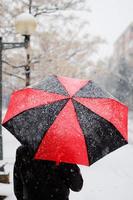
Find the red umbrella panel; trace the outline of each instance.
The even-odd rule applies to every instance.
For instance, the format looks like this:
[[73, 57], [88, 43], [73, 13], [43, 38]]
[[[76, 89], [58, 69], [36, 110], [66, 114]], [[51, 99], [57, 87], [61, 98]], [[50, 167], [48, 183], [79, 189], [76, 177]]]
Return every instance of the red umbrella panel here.
[[108, 93], [103, 90], [92, 81], [84, 80], [79, 80], [70, 78], [54, 76], [49, 76], [33, 86], [14, 92], [11, 97], [8, 109], [3, 122], [3, 126], [9, 130], [22, 144], [27, 145], [33, 150], [35, 159], [52, 160], [51, 161], [72, 163], [86, 165], [90, 165], [92, 164], [106, 155], [124, 145], [127, 144], [127, 122], [128, 108], [123, 104], [114, 98]]

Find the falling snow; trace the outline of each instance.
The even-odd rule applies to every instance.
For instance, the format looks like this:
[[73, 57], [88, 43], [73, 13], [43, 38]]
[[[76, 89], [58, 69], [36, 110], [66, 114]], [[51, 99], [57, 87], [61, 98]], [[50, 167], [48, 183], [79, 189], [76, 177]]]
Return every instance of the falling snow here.
[[[118, 122], [124, 119], [124, 114], [120, 115], [116, 111], [116, 107], [111, 107], [107, 106], [109, 115], [112, 113], [111, 124], [105, 113], [105, 119], [94, 112], [95, 108], [93, 105], [93, 99], [91, 106], [94, 107], [94, 111], [87, 106], [81, 97], [100, 98], [113, 98], [103, 91], [98, 87], [96, 88], [92, 82], [88, 82], [88, 84], [76, 93], [76, 95], [72, 97], [69, 96], [64, 100], [57, 101], [52, 104], [37, 107], [21, 113], [10, 120], [6, 122], [6, 128], [16, 134], [16, 138], [18, 138], [18, 132], [21, 137], [21, 143], [30, 145], [34, 151], [37, 149], [44, 135], [49, 128], [58, 117], [59, 113], [68, 105], [67, 102], [71, 102], [76, 112], [76, 119], [83, 132], [87, 148], [89, 164], [96, 162], [91, 168], [84, 167], [80, 167], [83, 174], [84, 182], [84, 189], [79, 193], [71, 193], [70, 200], [75, 199], [88, 199], [95, 200], [108, 198], [108, 200], [117, 199], [125, 200], [122, 188], [129, 182], [133, 187], [133, 183], [129, 177], [131, 165], [133, 168], [133, 160], [129, 159], [133, 151], [132, 145], [127, 145], [126, 137], [121, 130], [123, 130], [124, 125]], [[12, 187], [12, 170], [15, 154], [15, 150], [19, 143], [11, 136], [9, 137], [7, 132], [4, 128], [4, 141], [4, 160], [8, 162], [6, 171], [10, 171], [11, 184], [7, 185], [1, 184], [2, 192], [0, 188], [0, 193], [8, 193], [8, 195], [10, 200], [14, 199]], [[38, 84], [38, 90], [46, 90], [49, 92], [57, 92], [67, 96], [69, 92], [65, 91], [65, 88], [61, 86], [58, 81], [50, 77], [47, 81]], [[66, 124], [70, 129], [72, 125], [73, 130], [77, 128], [72, 120], [71, 124]], [[67, 121], [66, 114], [64, 113], [61, 115], [63, 123], [63, 119]], [[131, 194], [127, 193], [126, 197], [128, 196], [127, 200], [132, 200]], [[10, 153], [6, 144], [8, 140], [11, 151]], [[112, 154], [109, 153], [122, 146], [124, 146]], [[32, 176], [28, 172], [26, 182]], [[97, 162], [96, 161], [108, 154], [110, 155]], [[67, 129], [65, 125], [64, 132], [67, 136]], [[113, 116], [113, 113], [117, 114], [116, 120]], [[73, 150], [73, 145], [71, 145], [72, 139], [69, 146]], [[63, 137], [60, 131], [59, 131], [59, 135], [62, 139]], [[63, 151], [61, 153], [61, 158], [65, 155]], [[77, 155], [81, 155], [77, 148]], [[73, 169], [70, 169], [71, 174], [73, 174]], [[37, 90], [37, 84], [33, 87]], [[76, 134], [80, 139], [80, 133]], [[116, 198], [115, 199], [113, 191], [115, 191]], [[30, 138], [29, 133], [34, 137]], [[36, 189], [38, 182], [36, 182], [35, 189]], [[109, 187], [104, 183], [107, 182]], [[52, 86], [48, 86], [50, 82]], [[123, 109], [125, 105], [121, 105]], [[45, 82], [45, 87], [42, 86]], [[130, 185], [127, 189], [130, 190]], [[55, 191], [58, 192], [58, 187]], [[29, 124], [30, 120], [32, 125]], [[90, 89], [90, 92], [86, 92]], [[115, 98], [113, 102], [116, 102]]]

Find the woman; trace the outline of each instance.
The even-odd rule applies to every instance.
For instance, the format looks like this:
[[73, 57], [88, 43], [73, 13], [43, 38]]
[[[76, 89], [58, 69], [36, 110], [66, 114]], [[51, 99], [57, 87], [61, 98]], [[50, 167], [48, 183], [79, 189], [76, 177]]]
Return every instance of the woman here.
[[16, 196], [17, 200], [53, 200], [68, 200], [69, 198], [70, 189], [74, 191], [80, 191], [82, 187], [83, 183], [83, 180], [78, 166], [74, 164], [68, 164], [62, 163], [56, 166], [56, 162], [50, 161], [38, 160], [34, 160], [34, 159], [27, 146], [21, 146], [17, 149], [16, 156], [16, 161], [14, 167], [14, 192]]

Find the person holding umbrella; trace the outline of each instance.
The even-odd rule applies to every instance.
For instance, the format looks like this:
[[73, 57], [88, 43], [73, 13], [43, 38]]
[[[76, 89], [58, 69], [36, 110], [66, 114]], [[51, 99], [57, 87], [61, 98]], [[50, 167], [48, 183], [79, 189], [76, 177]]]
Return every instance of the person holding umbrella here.
[[[115, 98], [92, 81], [90, 80], [80, 80], [66, 77], [54, 76], [49, 76], [29, 87], [14, 92], [11, 96], [7, 112], [3, 121], [3, 126], [13, 134], [18, 139], [21, 144], [26, 145], [34, 152], [34, 161], [30, 156], [30, 152], [24, 148], [17, 150], [17, 155], [16, 165], [25, 176], [17, 178], [17, 174], [19, 175], [22, 173], [17, 172], [15, 178], [19, 180], [19, 178], [23, 179], [30, 189], [30, 180], [36, 183], [32, 184], [32, 188], [39, 188], [36, 184], [43, 185], [44, 181], [41, 182], [40, 177], [48, 184], [45, 186], [47, 193], [52, 195], [51, 197], [46, 198], [46, 193], [44, 194], [46, 200], [51, 198], [61, 200], [68, 199], [69, 193], [69, 188], [76, 191], [81, 189], [83, 182], [79, 169], [76, 165], [77, 164], [88, 166], [91, 165], [105, 156], [123, 146], [128, 144], [128, 133], [127, 129], [128, 115], [128, 107]], [[29, 159], [29, 163], [24, 164], [24, 161]], [[57, 193], [57, 198], [52, 196]], [[32, 189], [34, 195], [35, 190]], [[55, 163], [62, 163], [58, 165]], [[34, 178], [31, 174], [35, 175]]]
[[78, 166], [74, 164], [67, 164], [63, 163], [57, 164], [57, 163], [53, 161], [35, 160], [31, 152], [27, 146], [21, 145], [17, 150], [16, 155], [16, 159], [14, 167], [14, 192], [17, 199], [18, 200], [44, 200], [42, 199], [49, 200], [68, 200], [69, 198], [70, 189], [77, 192], [80, 191], [83, 185], [83, 180]]

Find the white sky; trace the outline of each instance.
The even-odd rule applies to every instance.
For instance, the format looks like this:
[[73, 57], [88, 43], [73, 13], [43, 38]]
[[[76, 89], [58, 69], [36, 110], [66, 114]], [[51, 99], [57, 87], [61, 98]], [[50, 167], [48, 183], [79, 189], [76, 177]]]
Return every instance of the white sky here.
[[133, 0], [88, 0], [88, 2], [92, 11], [89, 16], [89, 19], [91, 27], [91, 32], [95, 34], [99, 34], [100, 35], [106, 39], [108, 43], [105, 47], [102, 47], [101, 51], [100, 56], [106, 56], [110, 55], [113, 49], [113, 44], [116, 40], [133, 20]]

